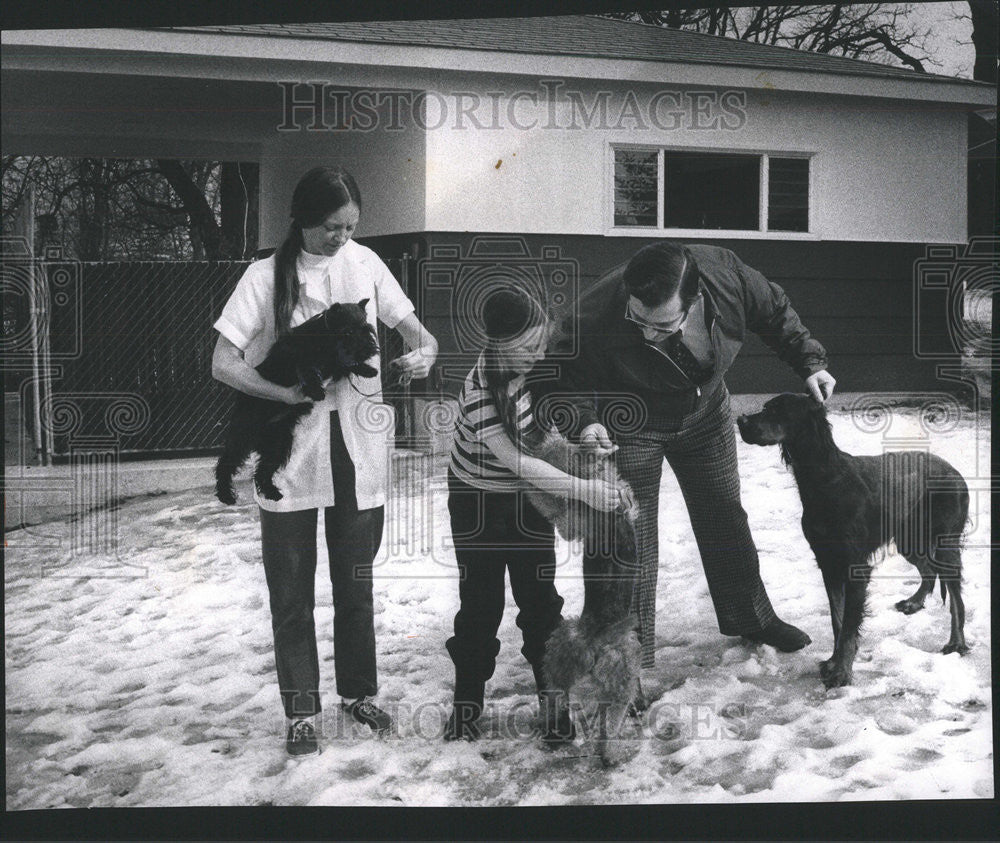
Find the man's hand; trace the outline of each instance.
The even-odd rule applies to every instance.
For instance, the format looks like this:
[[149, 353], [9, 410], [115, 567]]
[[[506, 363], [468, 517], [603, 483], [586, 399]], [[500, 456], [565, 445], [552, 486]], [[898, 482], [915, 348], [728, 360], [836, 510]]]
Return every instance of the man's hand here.
[[825, 370], [821, 370], [814, 373], [805, 379], [805, 383], [812, 397], [823, 404], [833, 393], [836, 382], [834, 378]]
[[590, 449], [601, 454], [608, 453], [616, 449], [610, 439], [606, 428], [601, 423], [594, 423], [584, 427], [580, 434], [581, 444]]

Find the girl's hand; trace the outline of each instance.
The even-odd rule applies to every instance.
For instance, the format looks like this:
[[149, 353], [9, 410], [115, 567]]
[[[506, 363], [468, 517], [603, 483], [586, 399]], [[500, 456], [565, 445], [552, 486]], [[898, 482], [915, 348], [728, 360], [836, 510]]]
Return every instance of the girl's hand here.
[[607, 430], [601, 423], [594, 423], [584, 427], [580, 434], [581, 444], [585, 447], [595, 451], [600, 454], [608, 454], [613, 453], [617, 449], [611, 441]]
[[587, 480], [579, 479], [578, 483], [574, 484], [573, 496], [588, 506], [596, 510], [605, 512], [614, 510], [618, 506], [620, 498], [617, 488], [613, 485], [602, 480], [597, 479]]

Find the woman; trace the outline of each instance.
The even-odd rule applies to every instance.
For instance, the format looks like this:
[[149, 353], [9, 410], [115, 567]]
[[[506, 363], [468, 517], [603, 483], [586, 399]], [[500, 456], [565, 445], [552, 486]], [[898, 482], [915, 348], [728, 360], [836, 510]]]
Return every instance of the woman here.
[[524, 636], [522, 652], [534, 670], [543, 718], [542, 739], [551, 744], [574, 738], [566, 699], [545, 687], [541, 667], [546, 639], [561, 620], [562, 601], [553, 584], [555, 567], [554, 530], [523, 494], [526, 484], [580, 499], [596, 509], [611, 511], [618, 501], [615, 487], [600, 480], [584, 480], [570, 475], [527, 453], [543, 434], [533, 416], [532, 393], [525, 377], [545, 354], [550, 334], [550, 321], [542, 306], [531, 296], [511, 286], [484, 297], [483, 321], [487, 344], [464, 383], [451, 453], [448, 503], [459, 576], [460, 609], [454, 620], [454, 635], [446, 644], [455, 666], [454, 708], [446, 725], [445, 740], [475, 740], [484, 703], [485, 683], [494, 673], [500, 642], [496, 637], [505, 604], [505, 573], [509, 573], [512, 593], [520, 611], [516, 621]]
[[[371, 565], [381, 543], [387, 467], [386, 430], [375, 430], [365, 402], [380, 402], [380, 380], [351, 378], [330, 384], [326, 398], [298, 423], [291, 458], [274, 480], [284, 497], [277, 502], [255, 496], [260, 509], [263, 560], [269, 593], [278, 681], [287, 720], [286, 749], [293, 757], [319, 752], [314, 719], [321, 711], [316, 637], [313, 617], [317, 511], [323, 510], [333, 592], [336, 685], [347, 715], [381, 735], [391, 729], [391, 718], [371, 701], [377, 690]], [[343, 168], [317, 167], [302, 176], [292, 195], [290, 231], [274, 255], [249, 266], [214, 326], [220, 333], [213, 359], [213, 377], [248, 394], [292, 404], [308, 401], [300, 386], [282, 387], [261, 377], [254, 369], [279, 336], [336, 302], [355, 302], [368, 297], [368, 321], [374, 325], [376, 317], [399, 332], [412, 351], [392, 362], [403, 378], [426, 378], [437, 354], [437, 343], [414, 315], [414, 307], [382, 261], [371, 250], [351, 240], [363, 206], [355, 180]]]

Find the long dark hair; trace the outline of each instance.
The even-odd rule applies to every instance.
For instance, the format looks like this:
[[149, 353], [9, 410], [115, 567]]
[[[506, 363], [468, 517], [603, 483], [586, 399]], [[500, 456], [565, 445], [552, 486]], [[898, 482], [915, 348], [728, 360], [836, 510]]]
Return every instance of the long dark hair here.
[[319, 226], [328, 216], [352, 202], [360, 209], [362, 204], [359, 190], [353, 176], [342, 167], [328, 167], [320, 166], [309, 171], [301, 177], [293, 192], [290, 215], [292, 222], [287, 235], [275, 253], [275, 281], [274, 312], [276, 336], [280, 337], [289, 331], [292, 313], [298, 302], [299, 294], [299, 281], [296, 270], [297, 257], [304, 244], [302, 230]]
[[517, 376], [505, 363], [497, 346], [499, 342], [509, 341], [539, 327], [548, 327], [551, 316], [543, 304], [534, 296], [521, 288], [510, 285], [501, 288], [486, 298], [483, 310], [483, 319], [486, 329], [487, 339], [484, 351], [484, 368], [485, 382], [498, 413], [505, 431], [514, 443], [524, 451], [536, 446], [541, 437], [541, 432], [536, 424], [523, 435], [517, 424], [517, 408], [508, 393], [508, 385]]

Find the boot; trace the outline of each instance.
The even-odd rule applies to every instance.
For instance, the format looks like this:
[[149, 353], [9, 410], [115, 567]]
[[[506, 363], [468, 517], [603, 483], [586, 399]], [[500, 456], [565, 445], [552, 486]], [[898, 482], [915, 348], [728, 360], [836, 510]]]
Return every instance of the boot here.
[[539, 706], [542, 723], [540, 736], [544, 745], [551, 747], [574, 741], [575, 736], [575, 728], [570, 714], [568, 696], [564, 690], [548, 688], [542, 667], [533, 666], [539, 702]]
[[456, 675], [454, 703], [453, 708], [445, 727], [444, 740], [449, 741], [461, 740], [474, 741], [481, 735], [477, 722], [483, 711], [484, 702], [485, 682], [480, 680], [474, 680], [457, 670]]

